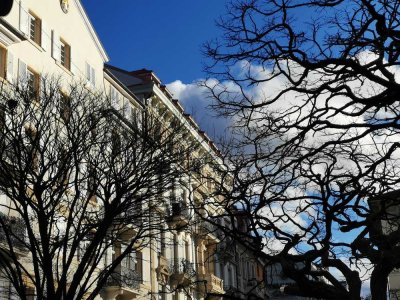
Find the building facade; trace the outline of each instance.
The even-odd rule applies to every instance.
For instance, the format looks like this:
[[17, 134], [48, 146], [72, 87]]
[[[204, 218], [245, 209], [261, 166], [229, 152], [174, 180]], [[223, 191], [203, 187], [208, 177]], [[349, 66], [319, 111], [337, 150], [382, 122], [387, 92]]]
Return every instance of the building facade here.
[[[150, 112], [159, 118], [160, 123], [167, 123], [174, 119], [180, 120], [186, 131], [186, 138], [197, 141], [201, 146], [199, 152], [192, 155], [206, 156], [217, 164], [222, 164], [217, 148], [189, 115], [185, 113], [182, 107], [151, 70], [140, 70], [129, 72], [106, 64], [109, 58], [79, 0], [44, 1], [32, 0], [14, 1], [10, 12], [5, 16], [0, 18], [0, 84], [5, 86], [10, 83], [27, 82], [33, 93], [39, 94], [47, 78], [57, 76], [62, 82], [66, 89], [71, 82], [80, 82], [90, 91], [102, 91], [110, 100], [110, 105], [129, 119], [139, 120], [145, 112]], [[161, 206], [158, 217], [156, 211], [154, 217], [162, 218], [160, 235], [150, 239], [149, 246], [139, 250], [123, 259], [117, 271], [121, 274], [129, 274], [130, 280], [122, 282], [117, 279], [107, 281], [98, 298], [103, 300], [154, 299], [176, 300], [193, 299], [220, 299], [225, 295], [234, 295], [242, 299], [254, 298], [262, 299], [266, 297], [264, 283], [264, 264], [243, 247], [230, 241], [210, 223], [207, 222], [208, 214], [196, 210], [197, 204], [201, 204], [207, 199], [206, 211], [218, 217], [218, 209], [211, 204], [219, 199], [212, 198], [213, 182], [206, 177], [213, 176], [212, 169], [204, 166], [204, 178], [190, 174], [179, 179], [172, 193], [165, 195], [168, 199], [166, 208]], [[0, 280], [0, 299], [18, 299], [9, 280], [3, 276]], [[123, 253], [125, 245], [123, 240], [112, 248], [107, 259], [113, 259]], [[6, 203], [8, 198], [0, 194], [0, 201]]]

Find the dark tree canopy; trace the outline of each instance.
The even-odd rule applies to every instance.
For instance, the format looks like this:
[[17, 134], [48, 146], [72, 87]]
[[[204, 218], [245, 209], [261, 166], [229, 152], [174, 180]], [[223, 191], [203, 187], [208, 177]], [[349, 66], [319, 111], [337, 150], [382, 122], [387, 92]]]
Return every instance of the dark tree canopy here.
[[[228, 5], [228, 13], [218, 22], [223, 32], [222, 37], [205, 45], [205, 51], [210, 61], [207, 70], [210, 76], [219, 79], [205, 82], [214, 99], [214, 106], [222, 115], [233, 118], [233, 135], [228, 147], [227, 159], [233, 168], [233, 188], [221, 187], [220, 191], [230, 202], [224, 206], [228, 215], [234, 215], [231, 206], [246, 212], [252, 221], [252, 234], [263, 238], [265, 249], [259, 253], [272, 262], [280, 263], [285, 274], [298, 283], [287, 292], [327, 299], [360, 299], [362, 280], [367, 269], [371, 277], [370, 287], [373, 299], [386, 299], [387, 277], [392, 270], [400, 267], [400, 231], [396, 225], [382, 234], [380, 220], [395, 221], [399, 216], [390, 212], [398, 205], [398, 194], [389, 192], [399, 189], [400, 172], [399, 155], [399, 122], [400, 80], [398, 67], [400, 51], [399, 1], [371, 0], [237, 0]], [[344, 287], [340, 280], [345, 280], [349, 288]]]
[[[16, 292], [21, 299], [30, 299], [29, 292], [35, 291], [36, 299], [94, 299], [101, 291], [107, 281], [113, 278], [116, 269], [124, 259], [140, 249], [151, 246], [151, 241], [158, 237], [164, 228], [154, 212], [169, 204], [163, 202], [163, 194], [172, 190], [175, 182], [190, 171], [186, 159], [198, 146], [189, 142], [181, 143], [179, 122], [174, 123], [173, 128], [163, 124], [144, 108], [139, 108], [136, 113], [128, 118], [123, 112], [111, 108], [110, 101], [103, 94], [89, 91], [84, 84], [72, 84], [68, 86], [59, 80], [49, 79], [43, 84], [40, 95], [33, 94], [30, 87], [22, 82], [15, 86], [4, 86], [0, 92], [1, 115], [0, 124], [0, 192], [1, 196], [0, 237], [3, 246], [0, 251], [0, 270], [12, 283]], [[121, 245], [121, 253], [112, 255], [110, 251], [116, 244]], [[195, 168], [196, 162], [193, 158], [191, 167]]]

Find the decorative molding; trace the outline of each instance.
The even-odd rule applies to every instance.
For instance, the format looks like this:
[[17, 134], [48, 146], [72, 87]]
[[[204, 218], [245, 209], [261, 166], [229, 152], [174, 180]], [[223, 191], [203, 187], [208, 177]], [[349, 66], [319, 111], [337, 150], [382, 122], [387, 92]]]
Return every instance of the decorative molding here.
[[4, 25], [5, 24], [0, 23], [0, 43], [7, 47], [12, 44], [21, 42], [23, 40], [19, 36], [10, 31], [11, 30]]

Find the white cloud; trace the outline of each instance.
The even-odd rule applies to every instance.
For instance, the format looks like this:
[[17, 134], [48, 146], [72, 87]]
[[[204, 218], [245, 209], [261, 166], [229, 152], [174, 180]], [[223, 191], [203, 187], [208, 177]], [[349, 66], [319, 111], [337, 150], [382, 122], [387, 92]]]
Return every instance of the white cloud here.
[[[232, 119], [228, 120], [215, 117], [215, 113], [208, 107], [213, 103], [205, 88], [199, 86], [196, 82], [186, 84], [178, 80], [167, 85], [168, 89], [179, 99], [187, 111], [192, 114], [203, 130], [207, 131], [209, 135], [213, 138], [224, 133], [226, 128], [236, 120]], [[394, 118], [393, 110], [368, 111], [359, 116], [348, 114], [360, 110], [356, 105], [350, 106], [343, 113], [336, 109], [346, 107], [349, 101], [348, 97], [336, 96], [329, 101], [329, 109], [326, 113], [321, 115], [322, 119], [337, 125], [344, 124], [368, 124], [373, 117], [379, 122], [384, 122], [389, 118]], [[360, 140], [361, 146], [357, 151], [365, 157], [365, 162], [358, 162], [361, 168], [368, 166], [368, 158], [372, 162], [386, 153], [388, 148], [396, 142], [400, 142], [399, 134], [391, 134], [386, 131], [376, 135], [368, 135]], [[306, 105], [300, 110], [295, 111], [294, 107], [304, 100], [304, 96], [291, 92], [268, 107], [268, 112], [281, 113], [294, 112], [287, 121], [291, 122], [296, 119], [300, 119], [306, 116], [312, 108]], [[257, 103], [270, 99], [279, 93], [286, 82], [281, 77], [277, 77], [272, 80], [249, 87], [245, 90], [248, 100]], [[296, 207], [301, 203], [295, 201], [281, 205], [273, 205], [270, 210], [263, 212], [267, 216], [272, 218], [277, 215], [286, 214], [299, 224], [304, 226], [307, 219], [296, 213]], [[338, 137], [344, 130], [328, 128], [327, 130], [309, 133], [306, 139], [307, 144], [317, 147], [323, 143]], [[249, 75], [255, 78], [261, 78], [271, 72], [261, 67], [253, 66], [244, 61], [233, 67], [231, 71], [244, 78]], [[347, 83], [352, 89], [358, 91], [358, 96], [377, 94], [382, 91], [382, 87], [370, 83], [354, 81]], [[355, 163], [350, 161], [345, 153], [337, 155], [339, 172], [343, 173], [347, 171], [351, 173], [358, 169]], [[370, 274], [367, 262], [360, 262], [356, 265], [347, 263], [358, 270], [363, 277], [363, 294], [367, 293], [369, 289], [369, 280]], [[265, 121], [266, 108], [252, 113], [253, 127], [260, 127]], [[289, 232], [295, 232], [297, 225], [290, 221], [286, 221], [282, 218], [276, 221], [281, 228]], [[279, 251], [283, 245], [275, 239], [266, 239], [269, 249], [273, 251]], [[324, 156], [320, 161], [312, 166], [314, 173], [325, 174]], [[373, 53], [362, 53], [358, 58], [361, 62], [366, 63], [372, 59]], [[234, 93], [239, 90], [233, 82], [228, 81], [221, 84]], [[320, 78], [321, 74], [310, 74], [309, 85], [316, 84]], [[346, 137], [353, 136], [362, 130], [354, 128], [344, 133]], [[326, 102], [321, 97], [314, 108], [322, 108]], [[307, 186], [307, 192], [312, 193], [318, 193], [318, 187]], [[400, 150], [393, 154], [392, 159], [397, 161], [400, 157]], [[400, 172], [397, 166], [392, 172], [395, 179]], [[392, 70], [400, 82], [400, 72]], [[377, 172], [387, 173], [383, 165]], [[289, 134], [295, 136], [299, 133], [292, 130]], [[211, 82], [218, 83], [214, 78]], [[339, 271], [336, 276], [340, 277]], [[290, 192], [301, 192], [305, 191], [294, 191]]]
[[227, 119], [219, 117], [210, 107], [212, 101], [205, 88], [200, 86], [197, 82], [187, 83], [177, 80], [166, 85], [168, 89], [172, 92], [174, 98], [178, 99], [187, 113], [191, 114], [199, 125], [201, 129], [205, 131], [216, 143], [220, 138], [226, 137], [226, 131], [231, 122]]

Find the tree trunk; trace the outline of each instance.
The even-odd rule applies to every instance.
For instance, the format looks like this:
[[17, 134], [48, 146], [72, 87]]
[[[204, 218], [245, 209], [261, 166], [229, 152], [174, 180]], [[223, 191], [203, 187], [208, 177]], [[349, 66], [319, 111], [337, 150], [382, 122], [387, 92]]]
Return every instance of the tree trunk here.
[[374, 269], [371, 276], [370, 283], [371, 294], [372, 300], [387, 300], [388, 275], [390, 274], [391, 269], [381, 264], [378, 264]]

